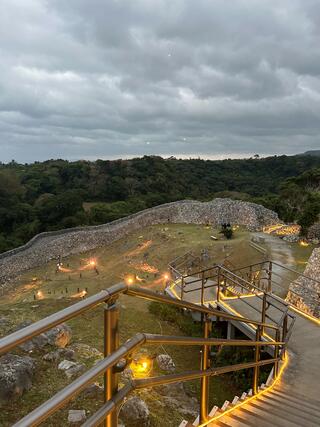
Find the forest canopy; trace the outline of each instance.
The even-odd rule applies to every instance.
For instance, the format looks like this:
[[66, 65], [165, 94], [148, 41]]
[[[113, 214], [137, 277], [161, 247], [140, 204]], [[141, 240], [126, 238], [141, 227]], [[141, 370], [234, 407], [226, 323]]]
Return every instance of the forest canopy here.
[[40, 232], [85, 225], [94, 225], [108, 222], [152, 206], [181, 199], [211, 200], [216, 197], [228, 197], [256, 202], [276, 211], [283, 220], [292, 222], [296, 221], [302, 225], [304, 233], [318, 219], [320, 210], [320, 157], [304, 155], [298, 156], [275, 156], [261, 159], [255, 158], [236, 160], [231, 159], [218, 161], [196, 159], [182, 160], [174, 158], [164, 159], [157, 156], [148, 156], [127, 160], [106, 160], [69, 162], [65, 160], [52, 160], [30, 164], [20, 164], [13, 161], [8, 164], [0, 164], [0, 252], [19, 246]]

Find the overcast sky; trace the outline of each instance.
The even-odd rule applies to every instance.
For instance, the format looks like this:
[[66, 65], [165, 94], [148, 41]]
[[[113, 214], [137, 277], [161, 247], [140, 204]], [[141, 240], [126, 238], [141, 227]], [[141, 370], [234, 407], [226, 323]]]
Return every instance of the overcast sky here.
[[54, 158], [80, 159], [115, 158], [152, 154], [210, 158], [259, 154], [292, 154], [320, 147], [320, 0], [46, 0], [0, 0], [0, 161], [6, 162], [12, 159], [24, 162]]

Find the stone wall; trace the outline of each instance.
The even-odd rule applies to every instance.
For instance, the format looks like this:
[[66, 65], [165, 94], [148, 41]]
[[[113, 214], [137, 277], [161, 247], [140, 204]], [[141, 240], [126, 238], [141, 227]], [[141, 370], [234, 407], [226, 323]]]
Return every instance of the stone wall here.
[[288, 294], [286, 300], [294, 305], [298, 308], [307, 313], [318, 318], [320, 317], [320, 248], [314, 249], [304, 272], [305, 277], [301, 277], [290, 285]]
[[317, 222], [311, 226], [308, 231], [308, 236], [307, 234], [308, 239], [313, 240], [319, 240], [320, 242], [320, 222]]
[[64, 256], [85, 252], [111, 243], [138, 229], [155, 224], [175, 223], [208, 224], [218, 225], [224, 222], [228, 222], [246, 227], [250, 230], [260, 230], [265, 226], [278, 223], [279, 221], [277, 214], [259, 205], [251, 203], [226, 199], [215, 199], [209, 202], [201, 202], [188, 200], [169, 203], [145, 210], [124, 218], [103, 225], [70, 229], [53, 232], [40, 233], [23, 246], [4, 253], [0, 255], [0, 282], [2, 287], [9, 286], [13, 279], [26, 270], [39, 266], [53, 259], [57, 259], [59, 255]]

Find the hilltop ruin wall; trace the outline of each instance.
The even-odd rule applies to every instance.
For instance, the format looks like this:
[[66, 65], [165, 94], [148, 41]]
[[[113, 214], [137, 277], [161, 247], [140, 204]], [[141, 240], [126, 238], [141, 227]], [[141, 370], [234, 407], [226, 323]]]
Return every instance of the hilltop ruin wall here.
[[64, 256], [81, 253], [110, 244], [135, 230], [156, 224], [174, 223], [205, 224], [217, 225], [226, 222], [243, 226], [253, 231], [260, 230], [265, 226], [279, 223], [279, 219], [276, 213], [257, 204], [227, 199], [215, 199], [209, 202], [201, 202], [188, 200], [169, 203], [145, 210], [124, 218], [103, 225], [82, 227], [38, 234], [26, 244], [10, 251], [0, 254], [0, 283], [2, 287], [9, 286], [13, 279], [23, 272], [41, 265], [53, 259], [57, 259], [59, 255]]
[[[320, 319], [320, 282], [318, 282], [320, 275], [320, 248], [314, 248], [304, 272], [305, 277], [301, 277], [290, 285], [288, 294], [286, 300], [301, 310]], [[314, 280], [307, 279], [309, 278], [314, 279]]]

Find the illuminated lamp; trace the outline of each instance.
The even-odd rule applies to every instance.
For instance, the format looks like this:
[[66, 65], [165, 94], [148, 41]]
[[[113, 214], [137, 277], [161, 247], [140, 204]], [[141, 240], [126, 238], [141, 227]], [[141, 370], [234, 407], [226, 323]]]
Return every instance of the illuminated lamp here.
[[133, 359], [130, 365], [130, 368], [132, 372], [133, 376], [133, 377], [138, 378], [149, 376], [152, 370], [153, 366], [153, 359], [147, 356], [143, 356], [143, 357], [137, 359]]

